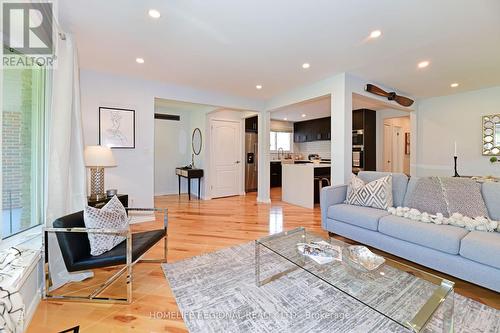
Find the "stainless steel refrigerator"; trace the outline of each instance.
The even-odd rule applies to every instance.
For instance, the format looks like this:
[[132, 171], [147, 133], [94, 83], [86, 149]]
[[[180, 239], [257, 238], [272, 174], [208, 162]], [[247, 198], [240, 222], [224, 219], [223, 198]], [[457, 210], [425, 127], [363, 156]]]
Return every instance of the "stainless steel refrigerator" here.
[[246, 158], [245, 169], [245, 191], [248, 192], [257, 191], [258, 169], [258, 133], [245, 132], [245, 154]]

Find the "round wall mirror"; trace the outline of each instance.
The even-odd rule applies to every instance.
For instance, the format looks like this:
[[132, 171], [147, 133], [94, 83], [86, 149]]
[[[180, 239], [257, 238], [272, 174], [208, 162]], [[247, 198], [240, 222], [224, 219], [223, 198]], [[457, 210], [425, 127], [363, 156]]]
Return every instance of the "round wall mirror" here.
[[199, 155], [201, 151], [202, 145], [202, 136], [201, 131], [199, 128], [195, 128], [193, 131], [192, 136], [192, 148], [193, 152], [195, 155]]

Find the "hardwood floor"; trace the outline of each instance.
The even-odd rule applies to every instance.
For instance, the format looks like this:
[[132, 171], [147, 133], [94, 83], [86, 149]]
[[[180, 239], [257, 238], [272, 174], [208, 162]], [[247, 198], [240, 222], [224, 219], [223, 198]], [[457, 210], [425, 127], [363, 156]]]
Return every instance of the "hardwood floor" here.
[[[268, 234], [303, 226], [322, 235], [327, 236], [326, 232], [321, 229], [321, 219], [319, 207], [311, 210], [294, 206], [281, 202], [281, 193], [279, 189], [272, 189], [272, 204], [257, 204], [255, 192], [245, 196], [210, 200], [210, 201], [187, 200], [187, 196], [162, 196], [155, 199], [155, 206], [169, 209], [169, 243], [168, 261], [173, 262], [254, 240]], [[38, 308], [28, 329], [28, 333], [43, 332], [58, 332], [80, 324], [80, 332], [86, 333], [97, 332], [187, 332], [174, 298], [159, 264], [141, 263], [135, 266], [133, 288], [134, 302], [130, 305], [117, 305], [42, 301]], [[456, 292], [494, 307], [500, 308], [499, 294], [448, 276], [456, 283]], [[83, 285], [77, 284], [66, 287], [65, 291], [81, 292], [103, 280], [105, 276], [110, 276], [110, 270], [98, 270], [95, 278]], [[124, 278], [116, 282], [108, 292], [113, 295], [124, 294]], [[143, 223], [132, 227], [137, 230], [162, 226], [160, 219], [157, 222]], [[161, 243], [147, 255], [153, 257], [161, 257]]]

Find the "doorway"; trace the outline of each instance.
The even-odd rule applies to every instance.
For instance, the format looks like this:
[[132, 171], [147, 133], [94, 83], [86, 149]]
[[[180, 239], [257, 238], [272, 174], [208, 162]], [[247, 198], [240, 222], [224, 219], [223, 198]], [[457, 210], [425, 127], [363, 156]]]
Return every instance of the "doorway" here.
[[404, 117], [388, 118], [384, 119], [383, 128], [383, 168], [385, 172], [392, 172], [410, 174], [410, 151], [409, 147], [410, 133], [410, 119], [409, 115]]

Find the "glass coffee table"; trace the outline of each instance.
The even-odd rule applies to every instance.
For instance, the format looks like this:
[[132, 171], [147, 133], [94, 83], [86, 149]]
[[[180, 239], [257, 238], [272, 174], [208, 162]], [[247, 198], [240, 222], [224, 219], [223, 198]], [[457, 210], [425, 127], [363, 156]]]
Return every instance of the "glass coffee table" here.
[[[432, 318], [438, 320], [443, 332], [454, 332], [453, 321], [454, 283], [450, 281], [387, 258], [381, 266], [372, 271], [363, 271], [352, 265], [345, 258], [321, 265], [303, 254], [297, 249], [297, 244], [323, 240], [342, 249], [346, 248], [351, 245], [332, 238], [328, 239], [312, 233], [302, 227], [261, 238], [255, 241], [255, 275], [256, 283], [259, 287], [295, 270], [301, 269], [361, 303], [408, 330], [412, 332], [423, 332]], [[265, 274], [269, 276], [263, 278]]]

